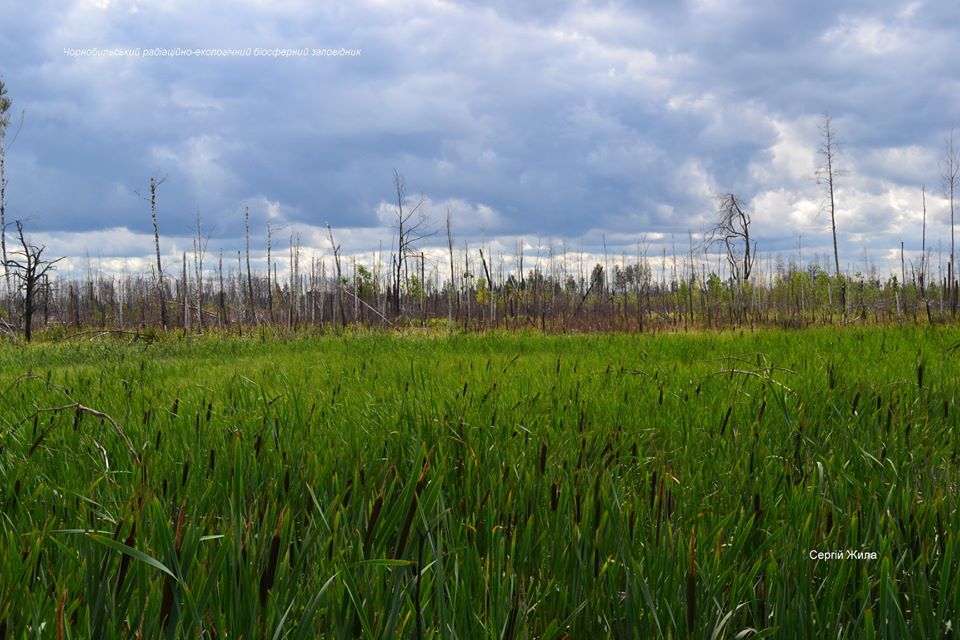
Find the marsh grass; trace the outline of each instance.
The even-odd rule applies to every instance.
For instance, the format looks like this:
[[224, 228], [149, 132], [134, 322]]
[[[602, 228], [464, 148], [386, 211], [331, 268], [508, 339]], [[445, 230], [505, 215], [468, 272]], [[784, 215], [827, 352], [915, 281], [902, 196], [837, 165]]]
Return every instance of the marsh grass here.
[[[949, 637], [960, 609], [957, 406], [960, 370], [945, 352], [958, 336], [947, 330], [821, 330], [680, 336], [554, 336], [503, 334], [410, 339], [390, 336], [163, 339], [149, 343], [104, 339], [80, 343], [0, 348], [0, 636], [23, 638], [261, 638], [900, 637]], [[809, 552], [845, 550], [876, 552], [876, 560], [810, 560]], [[136, 449], [132, 452], [109, 420], [76, 411], [44, 411], [75, 402], [111, 417]]]

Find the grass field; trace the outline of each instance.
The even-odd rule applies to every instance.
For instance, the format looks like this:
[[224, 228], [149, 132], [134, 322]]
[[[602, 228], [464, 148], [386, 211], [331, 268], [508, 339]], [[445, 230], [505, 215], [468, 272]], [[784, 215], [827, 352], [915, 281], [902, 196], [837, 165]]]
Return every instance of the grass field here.
[[170, 338], [151, 343], [96, 340], [0, 348], [0, 636], [23, 638], [332, 638], [955, 637], [960, 613], [960, 516], [957, 512], [960, 376], [955, 330], [880, 328], [657, 336], [600, 335], [553, 337], [537, 335]]

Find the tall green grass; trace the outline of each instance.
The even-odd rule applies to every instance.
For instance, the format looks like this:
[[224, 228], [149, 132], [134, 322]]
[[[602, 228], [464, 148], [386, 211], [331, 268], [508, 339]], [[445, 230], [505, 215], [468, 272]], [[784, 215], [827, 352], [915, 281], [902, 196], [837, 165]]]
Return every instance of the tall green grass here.
[[[274, 638], [937, 637], [953, 634], [960, 606], [958, 471], [960, 369], [950, 348], [960, 336], [947, 330], [872, 329], [677, 336], [390, 336], [167, 339], [145, 345], [106, 340], [0, 349], [0, 636], [22, 638]], [[810, 550], [876, 553], [876, 560], [810, 560]], [[74, 403], [112, 416], [122, 433]]]

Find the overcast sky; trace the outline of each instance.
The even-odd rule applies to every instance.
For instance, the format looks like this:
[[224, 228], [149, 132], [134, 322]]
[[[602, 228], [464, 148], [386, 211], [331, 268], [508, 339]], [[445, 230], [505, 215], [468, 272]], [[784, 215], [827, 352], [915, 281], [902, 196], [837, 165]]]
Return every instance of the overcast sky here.
[[[829, 111], [841, 146], [837, 221], [842, 263], [858, 270], [866, 254], [884, 268], [899, 267], [900, 242], [915, 256], [920, 247], [921, 186], [927, 186], [928, 247], [949, 249], [949, 213], [938, 176], [945, 136], [960, 120], [960, 5], [953, 0], [870, 1], [652, 0], [641, 2], [425, 0], [357, 0], [352, 2], [129, 0], [0, 0], [0, 69], [16, 111], [7, 135], [8, 219], [23, 218], [53, 254], [135, 259], [152, 251], [149, 206], [142, 198], [151, 176], [167, 177], [160, 189], [160, 228], [167, 255], [185, 249], [198, 209], [212, 237], [209, 247], [234, 251], [242, 245], [243, 209], [249, 205], [255, 246], [262, 249], [268, 219], [285, 245], [292, 230], [301, 233], [303, 243], [321, 245], [323, 224], [330, 223], [346, 252], [367, 252], [391, 241], [392, 169], [403, 173], [410, 196], [423, 195], [435, 228], [442, 229], [446, 209], [453, 211], [455, 239], [501, 246], [566, 241], [570, 248], [636, 252], [638, 241], [683, 243], [715, 218], [717, 192], [736, 192], [749, 207], [761, 253], [791, 255], [802, 242], [805, 259], [830, 247], [829, 214], [822, 211], [823, 189], [815, 182], [822, 115]], [[251, 49], [250, 55], [146, 56], [148, 48]], [[259, 48], [309, 49], [309, 55], [283, 58], [254, 55]], [[101, 55], [88, 49], [140, 48], [140, 55]], [[314, 55], [314, 49], [342, 49], [356, 55]], [[16, 141], [12, 141], [22, 110], [26, 116]]]

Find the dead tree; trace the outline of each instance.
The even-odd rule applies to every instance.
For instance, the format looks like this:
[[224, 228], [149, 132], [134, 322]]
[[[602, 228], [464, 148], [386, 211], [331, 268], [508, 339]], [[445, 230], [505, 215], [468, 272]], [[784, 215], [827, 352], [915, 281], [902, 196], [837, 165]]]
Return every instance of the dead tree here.
[[157, 284], [160, 308], [161, 319], [161, 323], [164, 330], [168, 329], [168, 313], [166, 301], [166, 294], [161, 257], [157, 215], [157, 201], [156, 194], [158, 187], [166, 181], [166, 178], [157, 179], [156, 177], [151, 177], [150, 182], [150, 195], [151, 217], [153, 226], [157, 269]]
[[344, 311], [343, 296], [343, 283], [340, 258], [340, 245], [335, 243], [331, 226], [327, 223], [328, 237], [334, 257], [334, 261], [336, 272], [336, 282], [337, 286], [336, 293], [336, 301], [339, 312], [342, 327], [346, 328], [346, 319]]
[[29, 343], [32, 338], [32, 323], [33, 315], [36, 309], [36, 297], [39, 287], [45, 276], [63, 257], [52, 260], [45, 260], [42, 255], [46, 247], [30, 244], [24, 237], [22, 222], [18, 219], [15, 223], [21, 248], [10, 253], [13, 257], [6, 259], [5, 267], [12, 271], [19, 283], [19, 288], [23, 292], [22, 311], [24, 325], [24, 338]]
[[844, 318], [846, 314], [846, 284], [840, 272], [836, 225], [836, 187], [837, 177], [843, 175], [843, 171], [839, 170], [836, 165], [839, 148], [832, 125], [832, 120], [828, 112], [823, 118], [820, 128], [822, 143], [818, 151], [823, 159], [823, 165], [818, 168], [816, 175], [818, 184], [826, 186], [827, 200], [826, 205], [830, 212], [835, 264], [835, 274], [840, 286], [840, 300]]
[[453, 302], [456, 295], [456, 291], [454, 287], [455, 277], [452, 225], [452, 214], [450, 208], [447, 208], [446, 225], [450, 265], [450, 274], [449, 289], [447, 298], [448, 306], [448, 330], [453, 331]]
[[210, 238], [213, 231], [208, 231], [205, 236], [202, 229], [201, 215], [199, 207], [196, 208], [196, 225], [193, 236], [194, 262], [194, 269], [197, 286], [196, 294], [197, 322], [198, 330], [203, 332], [203, 282], [204, 260]]
[[266, 285], [268, 300], [268, 313], [270, 322], [272, 325], [275, 321], [273, 303], [273, 290], [271, 281], [272, 255], [272, 229], [269, 219], [267, 222], [267, 250], [266, 254], [267, 274]]
[[254, 301], [254, 295], [250, 257], [249, 222], [249, 207], [245, 207], [244, 216], [244, 230], [246, 254], [246, 266], [248, 307], [247, 312], [248, 316], [248, 320], [252, 325], [256, 320]]
[[[7, 261], [6, 230], [7, 226], [6, 217], [6, 193], [7, 181], [5, 175], [5, 156], [7, 147], [5, 139], [7, 128], [10, 123], [9, 114], [12, 102], [8, 96], [4, 82], [0, 78], [0, 258], [5, 265]], [[8, 311], [8, 315], [12, 315], [12, 285], [10, 272], [5, 268], [4, 277]], [[23, 113], [21, 113], [20, 127], [23, 123]], [[16, 140], [17, 134], [13, 135]]]
[[[0, 78], [0, 251], [2, 251], [2, 259], [5, 265], [7, 261], [6, 241], [5, 243], [6, 223], [5, 194], [6, 189], [5, 166], [5, 139], [6, 129], [9, 124], [9, 111], [12, 103], [7, 94], [5, 85]], [[9, 300], [11, 293], [11, 284], [9, 271], [5, 269], [6, 293]]]
[[406, 262], [409, 255], [413, 250], [418, 242], [431, 235], [426, 229], [427, 219], [422, 207], [425, 199], [422, 195], [411, 207], [407, 201], [404, 178], [394, 168], [393, 173], [397, 204], [395, 222], [398, 240], [397, 252], [394, 263], [393, 302], [395, 316], [401, 315], [401, 288], [407, 267]]
[[944, 197], [948, 200], [950, 215], [950, 252], [947, 270], [947, 289], [952, 313], [956, 315], [957, 307], [957, 288], [955, 282], [957, 278], [955, 259], [955, 236], [954, 232], [955, 212], [955, 194], [960, 184], [960, 150], [954, 144], [954, 132], [952, 128], [949, 134], [945, 139], [944, 148], [944, 156], [939, 163]]
[[919, 289], [921, 299], [925, 298], [926, 259], [926, 216], [925, 185], [922, 186], [922, 236], [921, 253], [919, 273]]
[[751, 217], [744, 209], [739, 198], [733, 193], [718, 195], [718, 221], [708, 236], [710, 244], [723, 244], [736, 296], [737, 314], [742, 315], [744, 308], [744, 289], [750, 278], [756, 256], [756, 241], [751, 241], [750, 234]]

